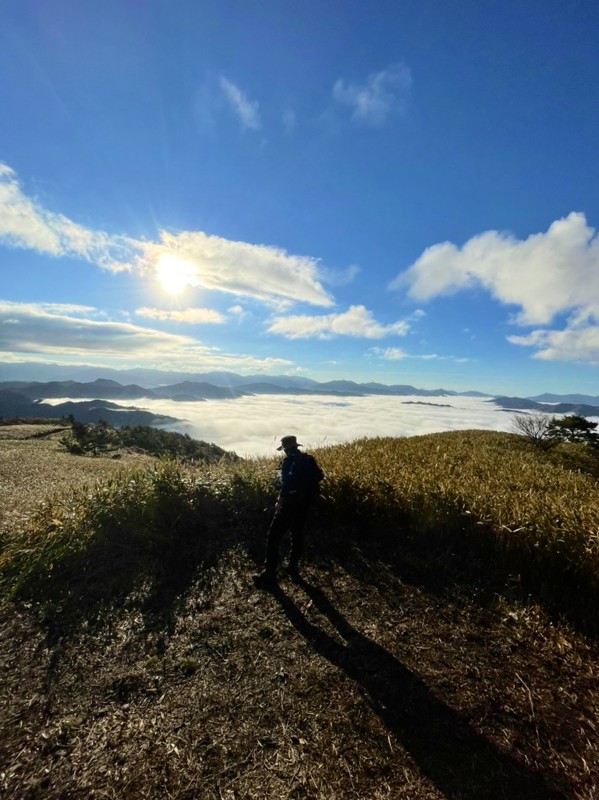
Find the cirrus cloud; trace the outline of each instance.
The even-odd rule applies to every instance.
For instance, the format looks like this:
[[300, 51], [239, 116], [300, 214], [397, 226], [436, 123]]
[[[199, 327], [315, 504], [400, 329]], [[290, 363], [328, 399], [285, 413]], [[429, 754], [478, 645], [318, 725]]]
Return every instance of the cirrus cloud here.
[[341, 79], [336, 81], [333, 88], [333, 95], [335, 102], [350, 107], [352, 120], [357, 123], [374, 126], [381, 126], [390, 114], [395, 111], [404, 112], [412, 85], [412, 77], [410, 69], [402, 64], [392, 64], [383, 70], [375, 73], [371, 73], [364, 84], [347, 83]]
[[330, 306], [334, 303], [331, 297], [324, 289], [318, 279], [318, 262], [312, 257], [291, 255], [279, 248], [233, 241], [199, 232], [182, 232], [175, 234], [161, 231], [159, 243], [147, 242], [139, 243], [144, 253], [139, 262], [147, 271], [154, 272], [161, 259], [166, 256], [184, 261], [189, 268], [189, 281], [197, 286], [241, 296], [249, 296], [268, 303], [289, 302], [303, 302], [318, 306]]
[[244, 128], [258, 131], [261, 127], [258, 102], [249, 100], [244, 92], [234, 83], [221, 75], [219, 82], [221, 88], [233, 112]]

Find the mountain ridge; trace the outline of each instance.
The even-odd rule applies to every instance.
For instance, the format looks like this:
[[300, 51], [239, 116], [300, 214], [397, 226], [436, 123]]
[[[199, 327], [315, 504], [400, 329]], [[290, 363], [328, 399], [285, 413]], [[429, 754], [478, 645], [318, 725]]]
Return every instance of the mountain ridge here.
[[[187, 400], [218, 399], [257, 394], [332, 394], [342, 396], [401, 396], [410, 395], [427, 397], [442, 396], [457, 396], [505, 399], [506, 395], [488, 393], [475, 390], [458, 391], [444, 388], [425, 389], [406, 384], [386, 384], [374, 381], [364, 382], [342, 379], [320, 382], [304, 376], [259, 373], [246, 375], [224, 370], [191, 373], [138, 368], [119, 370], [104, 367], [66, 366], [22, 362], [18, 363], [0, 363], [0, 389], [14, 389], [35, 400], [42, 395], [38, 390], [44, 387], [44, 397], [79, 397], [92, 399], [101, 396], [112, 399], [137, 399], [142, 398]], [[546, 405], [541, 410], [551, 411], [550, 404], [569, 403], [575, 406], [599, 406], [599, 395], [545, 393], [518, 399]]]

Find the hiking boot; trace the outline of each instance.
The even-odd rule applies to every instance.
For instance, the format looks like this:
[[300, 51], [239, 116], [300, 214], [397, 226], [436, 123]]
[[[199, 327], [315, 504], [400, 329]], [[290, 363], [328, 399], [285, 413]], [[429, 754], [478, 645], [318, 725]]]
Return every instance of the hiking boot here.
[[267, 590], [272, 589], [277, 585], [276, 576], [272, 573], [265, 571], [261, 572], [261, 573], [253, 575], [252, 577], [254, 585], [258, 588]]

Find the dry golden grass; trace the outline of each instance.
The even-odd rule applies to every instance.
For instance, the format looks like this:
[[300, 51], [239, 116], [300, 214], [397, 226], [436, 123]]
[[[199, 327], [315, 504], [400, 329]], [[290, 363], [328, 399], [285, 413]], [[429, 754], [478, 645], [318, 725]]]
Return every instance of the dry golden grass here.
[[[549, 597], [568, 592], [576, 596], [589, 595], [588, 619], [595, 618], [599, 579], [599, 504], [597, 500], [598, 478], [564, 466], [559, 451], [549, 454], [540, 453], [519, 436], [483, 431], [461, 431], [402, 439], [373, 439], [359, 441], [322, 451], [319, 456], [328, 477], [327, 491], [332, 495], [335, 515], [344, 513], [339, 497], [340, 489], [350, 514], [361, 523], [396, 524], [397, 519], [405, 519], [412, 532], [466, 539], [471, 543], [489, 551], [510, 568], [527, 576]], [[567, 451], [567, 464], [572, 464], [571, 452]]]
[[152, 464], [154, 459], [139, 454], [123, 453], [120, 459], [83, 457], [74, 457], [59, 445], [59, 440], [66, 430], [56, 425], [24, 425], [0, 426], [0, 529], [13, 529], [23, 527], [44, 499], [49, 496], [68, 493], [81, 486], [104, 480], [120, 469]]

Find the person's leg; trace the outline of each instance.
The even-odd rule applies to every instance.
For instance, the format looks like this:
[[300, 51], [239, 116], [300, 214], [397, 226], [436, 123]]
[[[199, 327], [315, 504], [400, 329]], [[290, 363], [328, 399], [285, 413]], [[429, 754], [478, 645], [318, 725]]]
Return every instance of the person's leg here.
[[296, 508], [292, 519], [289, 526], [291, 537], [291, 545], [288, 564], [288, 569], [290, 573], [296, 573], [299, 568], [299, 563], [303, 554], [304, 546], [304, 536], [307, 517], [310, 505], [306, 504]]
[[278, 561], [280, 543], [283, 536], [289, 528], [289, 516], [288, 509], [283, 505], [275, 512], [268, 531], [267, 538], [264, 572], [270, 576], [274, 577]]

